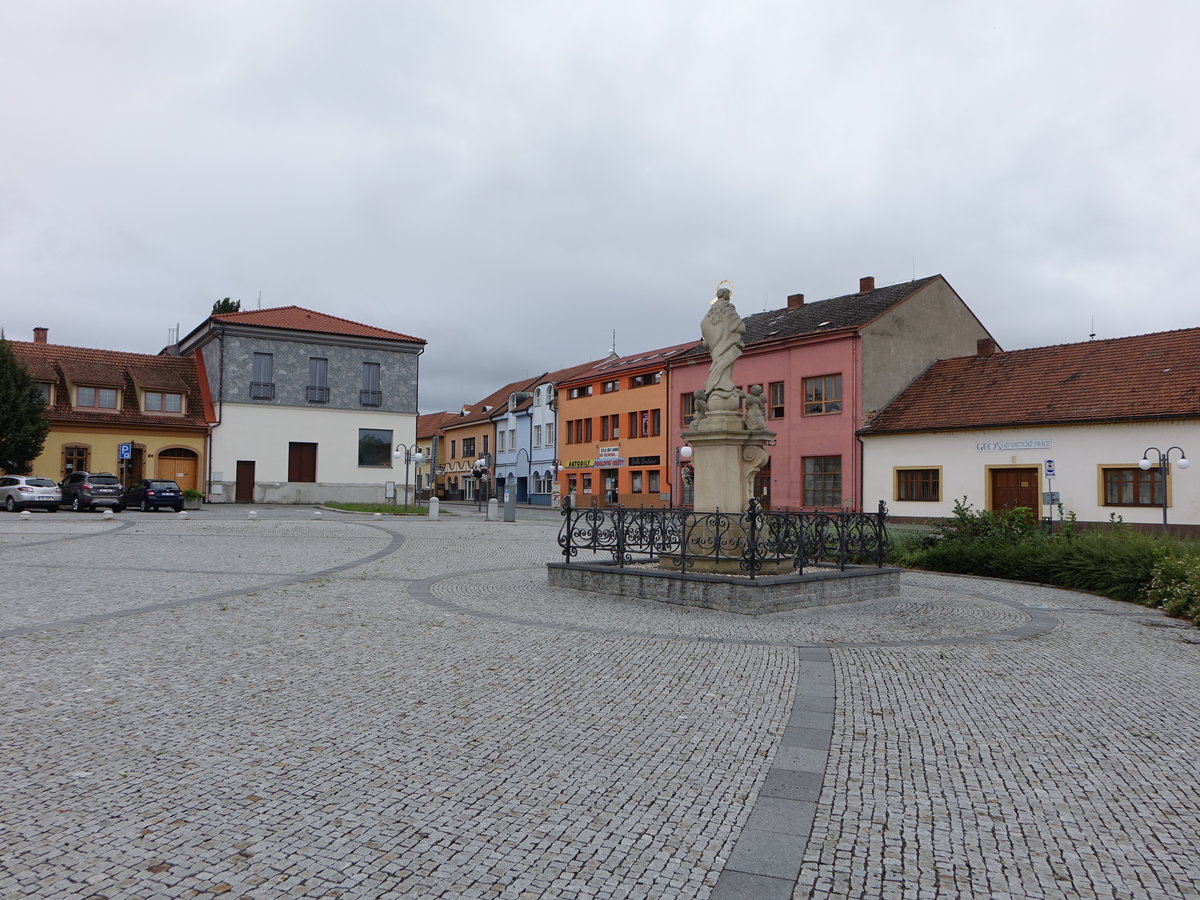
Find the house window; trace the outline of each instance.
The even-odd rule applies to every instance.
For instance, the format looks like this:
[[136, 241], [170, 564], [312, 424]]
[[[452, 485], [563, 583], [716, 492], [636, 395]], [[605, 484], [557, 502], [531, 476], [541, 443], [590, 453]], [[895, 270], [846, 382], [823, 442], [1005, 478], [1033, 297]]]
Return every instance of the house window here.
[[250, 387], [250, 399], [265, 399], [269, 400], [274, 398], [273, 367], [273, 355], [269, 353], [260, 353], [256, 352], [253, 356], [253, 368], [252, 381]]
[[51, 404], [52, 388], [52, 383], [39, 382], [38, 387], [44, 402], [47, 406]]
[[842, 376], [838, 374], [803, 379], [805, 396], [803, 414], [808, 415], [828, 414], [842, 412]]
[[146, 391], [145, 396], [145, 409], [149, 412], [182, 413], [182, 394], [176, 393]]
[[1164, 487], [1161, 472], [1157, 467], [1144, 471], [1137, 466], [1126, 468], [1103, 468], [1104, 499], [1103, 506], [1162, 506], [1164, 497], [1163, 491]]
[[769, 384], [769, 417], [773, 419], [783, 418], [785, 409], [784, 398], [785, 394], [783, 382], [774, 382]]
[[485, 434], [482, 437], [482, 455], [487, 456], [489, 449], [489, 435]]
[[542, 388], [538, 388], [535, 390], [534, 401], [534, 406], [542, 406], [543, 394]]
[[309, 358], [309, 378], [306, 393], [307, 402], [324, 403], [329, 402], [330, 394], [328, 383], [328, 360], [324, 358]]
[[362, 372], [362, 387], [360, 391], [360, 405], [366, 407], [382, 407], [382, 398], [380, 374], [380, 363], [364, 362]]
[[63, 450], [63, 467], [64, 475], [69, 475], [77, 471], [87, 471], [89, 466], [89, 448], [85, 446], [65, 446]]
[[456, 440], [450, 440], [450, 454], [449, 458], [453, 459], [457, 457], [456, 446]]
[[570, 399], [577, 399], [585, 397], [590, 397], [592, 394], [592, 386], [590, 385], [579, 386], [571, 388], [568, 395]]
[[685, 393], [680, 396], [681, 418], [681, 424], [687, 426], [691, 424], [694, 415], [695, 405], [695, 398], [693, 393]]
[[647, 373], [633, 376], [629, 379], [630, 388], [634, 388], [661, 383], [662, 377], [662, 372]]
[[499, 430], [497, 437], [497, 452], [503, 452], [505, 449], [505, 430]]
[[513, 450], [517, 449], [516, 432], [515, 428], [513, 429], [509, 429], [509, 445]]
[[392, 430], [369, 429], [359, 429], [358, 446], [358, 466], [363, 467], [392, 467], [392, 440], [393, 434]]
[[841, 456], [825, 456], [823, 457], [805, 457], [803, 461], [804, 465], [804, 492], [803, 505], [807, 507], [837, 507], [841, 505]]
[[661, 491], [660, 472], [659, 470], [651, 470], [647, 472], [648, 488], [647, 488], [650, 493], [658, 493]]
[[606, 441], [610, 439], [610, 416], [601, 416], [601, 440]]
[[542, 425], [535, 425], [533, 428], [533, 448], [539, 448], [542, 446]]
[[940, 501], [940, 482], [941, 470], [937, 468], [925, 469], [897, 469], [895, 499], [905, 501]]
[[117, 409], [117, 389], [108, 388], [84, 387], [77, 387], [77, 407], [82, 407], [102, 409]]
[[533, 492], [536, 494], [551, 494], [553, 481], [549, 470], [544, 473], [534, 473], [534, 483]]
[[650, 410], [650, 423], [651, 435], [657, 436], [661, 434], [661, 409]]
[[472, 437], [470, 438], [464, 438], [462, 441], [462, 452], [464, 457], [475, 459], [476, 438]]
[[602, 387], [602, 393], [608, 393], [619, 390], [619, 381], [615, 380], [603, 382]]

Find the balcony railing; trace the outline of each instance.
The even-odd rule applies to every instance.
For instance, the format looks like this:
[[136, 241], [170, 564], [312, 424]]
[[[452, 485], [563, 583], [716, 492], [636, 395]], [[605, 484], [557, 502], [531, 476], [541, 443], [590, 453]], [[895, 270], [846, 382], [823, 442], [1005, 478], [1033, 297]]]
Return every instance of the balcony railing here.
[[274, 399], [275, 393], [275, 383], [251, 382], [250, 387], [250, 395], [251, 399], [265, 399], [269, 400]]
[[360, 405], [364, 407], [380, 407], [382, 404], [382, 391], [360, 390]]
[[312, 386], [307, 386], [306, 391], [306, 398], [308, 402], [319, 403], [328, 403], [330, 396], [330, 390], [328, 387]]
[[583, 551], [610, 554], [618, 566], [667, 558], [672, 567], [687, 572], [697, 561], [737, 563], [738, 569], [753, 578], [766, 566], [773, 569], [790, 561], [800, 574], [809, 566], [845, 568], [848, 563], [872, 563], [882, 568], [888, 547], [886, 504], [881, 500], [877, 512], [831, 511], [764, 511], [753, 499], [743, 514], [699, 513], [681, 509], [643, 508], [573, 508], [568, 497], [562, 505], [564, 520], [558, 539], [566, 564]]

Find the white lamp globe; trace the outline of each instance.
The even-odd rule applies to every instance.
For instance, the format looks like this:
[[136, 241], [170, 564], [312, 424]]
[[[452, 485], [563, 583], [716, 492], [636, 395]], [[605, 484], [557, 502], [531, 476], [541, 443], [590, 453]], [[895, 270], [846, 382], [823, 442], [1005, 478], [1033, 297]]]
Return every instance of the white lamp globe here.
[[1148, 458], [1144, 458], [1137, 463], [1142, 470], [1150, 470], [1152, 463]]
[[1187, 469], [1190, 465], [1190, 460], [1182, 456], [1178, 461], [1177, 465], [1181, 469]]

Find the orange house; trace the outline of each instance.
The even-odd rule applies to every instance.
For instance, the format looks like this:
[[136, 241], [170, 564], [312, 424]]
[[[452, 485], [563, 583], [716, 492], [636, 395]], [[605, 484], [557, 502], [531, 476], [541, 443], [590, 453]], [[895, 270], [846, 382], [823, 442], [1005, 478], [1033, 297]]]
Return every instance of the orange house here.
[[669, 361], [698, 345], [696, 340], [688, 343], [609, 360], [557, 384], [558, 440], [561, 464], [560, 489], [571, 495], [574, 505], [668, 507], [680, 500], [678, 488], [669, 481], [674, 462], [668, 458], [668, 433]]

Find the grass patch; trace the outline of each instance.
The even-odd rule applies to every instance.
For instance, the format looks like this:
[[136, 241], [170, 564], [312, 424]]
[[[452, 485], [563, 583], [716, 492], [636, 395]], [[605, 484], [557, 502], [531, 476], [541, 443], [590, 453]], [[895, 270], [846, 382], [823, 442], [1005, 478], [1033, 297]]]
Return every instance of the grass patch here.
[[345, 511], [400, 516], [424, 515], [428, 513], [428, 509], [423, 506], [369, 503], [324, 503], [325, 507]]

